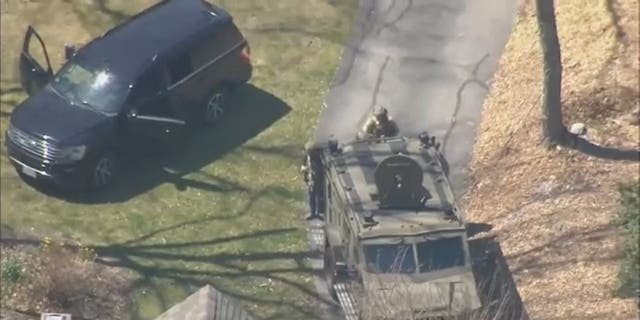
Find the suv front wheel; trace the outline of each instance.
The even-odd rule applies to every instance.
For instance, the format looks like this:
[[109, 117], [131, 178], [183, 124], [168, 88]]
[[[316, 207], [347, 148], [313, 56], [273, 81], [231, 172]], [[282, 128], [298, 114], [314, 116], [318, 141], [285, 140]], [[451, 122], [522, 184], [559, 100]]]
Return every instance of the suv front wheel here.
[[98, 158], [91, 172], [91, 177], [89, 183], [89, 187], [94, 190], [99, 190], [103, 189], [112, 183], [116, 175], [117, 169], [117, 158], [114, 152], [106, 152]]

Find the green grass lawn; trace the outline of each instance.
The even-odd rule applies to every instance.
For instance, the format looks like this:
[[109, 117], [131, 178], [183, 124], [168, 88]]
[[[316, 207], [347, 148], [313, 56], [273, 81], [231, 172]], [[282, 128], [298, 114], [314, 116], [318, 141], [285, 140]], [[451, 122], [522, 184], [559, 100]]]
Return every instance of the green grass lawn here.
[[[164, 161], [153, 156], [139, 156], [125, 170], [125, 177], [108, 193], [88, 199], [64, 200], [35, 190], [19, 178], [3, 153], [1, 160], [1, 216], [3, 226], [44, 236], [57, 234], [83, 244], [95, 246], [101, 254], [115, 257], [135, 274], [134, 319], [152, 319], [205, 283], [209, 283], [237, 298], [262, 318], [277, 319], [316, 318], [317, 302], [310, 272], [304, 263], [308, 248], [303, 218], [304, 193], [297, 170], [300, 150], [313, 131], [323, 98], [337, 66], [343, 43], [351, 26], [357, 1], [299, 0], [262, 1], [228, 0], [216, 2], [229, 10], [251, 43], [254, 74], [251, 85], [242, 89], [236, 98], [237, 110], [219, 127], [198, 133], [171, 163], [188, 174], [170, 175], [160, 169]], [[15, 63], [27, 23], [32, 23], [46, 41], [55, 70], [62, 63], [64, 42], [84, 43], [154, 1], [101, 1], [50, 0], [46, 1], [2, 1], [0, 112], [2, 128], [6, 128], [13, 107], [26, 97], [18, 86]]]

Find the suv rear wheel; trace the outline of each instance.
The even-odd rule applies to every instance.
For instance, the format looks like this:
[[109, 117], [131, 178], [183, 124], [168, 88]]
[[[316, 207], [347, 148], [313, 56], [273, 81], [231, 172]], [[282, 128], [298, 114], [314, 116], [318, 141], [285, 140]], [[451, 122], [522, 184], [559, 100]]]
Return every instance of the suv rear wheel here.
[[100, 156], [95, 163], [91, 172], [90, 184], [90, 188], [94, 190], [98, 190], [103, 189], [112, 183], [116, 175], [117, 169], [117, 158], [113, 152], [107, 152]]

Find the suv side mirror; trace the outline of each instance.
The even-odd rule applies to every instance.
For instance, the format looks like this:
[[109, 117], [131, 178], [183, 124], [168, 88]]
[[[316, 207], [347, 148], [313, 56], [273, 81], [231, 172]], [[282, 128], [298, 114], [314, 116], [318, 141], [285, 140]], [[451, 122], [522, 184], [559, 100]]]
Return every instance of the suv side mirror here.
[[64, 48], [65, 52], [65, 58], [68, 60], [72, 58], [75, 54], [76, 50], [74, 45], [70, 44], [65, 44]]

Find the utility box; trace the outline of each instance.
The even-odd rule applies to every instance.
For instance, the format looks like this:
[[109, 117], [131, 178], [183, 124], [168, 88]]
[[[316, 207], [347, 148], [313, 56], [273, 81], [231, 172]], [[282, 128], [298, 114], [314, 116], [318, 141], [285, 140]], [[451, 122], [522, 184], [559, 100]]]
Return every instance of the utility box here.
[[71, 314], [61, 313], [42, 313], [41, 315], [41, 319], [39, 320], [72, 320], [72, 318]]

